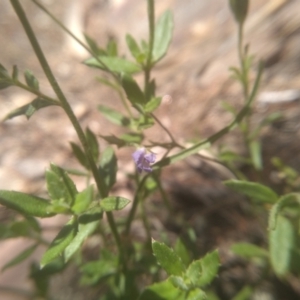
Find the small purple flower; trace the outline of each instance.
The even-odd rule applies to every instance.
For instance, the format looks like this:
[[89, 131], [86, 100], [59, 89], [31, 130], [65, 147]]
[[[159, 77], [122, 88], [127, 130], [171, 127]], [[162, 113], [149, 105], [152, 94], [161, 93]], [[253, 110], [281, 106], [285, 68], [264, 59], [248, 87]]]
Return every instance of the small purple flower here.
[[154, 163], [156, 159], [156, 155], [152, 153], [146, 153], [146, 150], [143, 148], [139, 148], [141, 149], [136, 150], [132, 155], [133, 158], [137, 167], [139, 173], [143, 172], [141, 171], [151, 172], [152, 170], [152, 168], [150, 166], [150, 164]]

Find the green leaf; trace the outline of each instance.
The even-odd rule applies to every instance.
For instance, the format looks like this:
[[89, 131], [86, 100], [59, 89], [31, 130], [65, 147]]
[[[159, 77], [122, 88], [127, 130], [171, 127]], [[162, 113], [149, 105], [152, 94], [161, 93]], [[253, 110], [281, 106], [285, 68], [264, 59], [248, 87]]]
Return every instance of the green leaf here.
[[122, 82], [121, 82], [126, 94], [128, 99], [131, 103], [132, 105], [139, 104], [143, 106], [145, 103], [145, 98], [144, 94], [134, 79], [130, 75], [124, 74], [123, 74], [122, 78]]
[[200, 289], [193, 289], [195, 290], [191, 290], [188, 294], [186, 300], [207, 300], [208, 298], [205, 292]]
[[119, 138], [113, 135], [108, 136], [104, 136], [100, 135], [103, 139], [107, 141], [109, 144], [116, 145], [120, 148], [126, 145], [130, 145], [139, 144], [143, 141], [144, 137], [142, 133], [138, 133], [132, 132], [133, 133], [129, 133], [121, 135]]
[[278, 196], [277, 195], [273, 190], [266, 186], [258, 183], [245, 181], [233, 180], [229, 180], [224, 182], [224, 184], [228, 187], [249, 197], [259, 203], [274, 203], [278, 200]]
[[[89, 218], [90, 222], [86, 222], [87, 218], [85, 218], [82, 215], [80, 220], [79, 218], [79, 224], [78, 231], [75, 237], [67, 247], [65, 248], [64, 253], [64, 258], [65, 262], [68, 262], [73, 255], [78, 251], [83, 243], [96, 229], [99, 223], [102, 216], [102, 214], [99, 215], [99, 210], [97, 207], [96, 212], [93, 208], [89, 213]], [[84, 223], [80, 223], [80, 221], [84, 221]], [[90, 217], [93, 216], [93, 218]]]
[[98, 108], [101, 113], [111, 122], [120, 126], [128, 127], [130, 124], [130, 119], [124, 116], [120, 113], [115, 110], [114, 110], [103, 105], [99, 105]]
[[10, 79], [9, 73], [7, 71], [5, 67], [1, 64], [0, 65], [0, 78], [3, 79]]
[[191, 257], [189, 252], [187, 248], [183, 242], [181, 238], [178, 238], [175, 245], [174, 250], [181, 259], [185, 266], [187, 266], [189, 265], [191, 261]]
[[21, 236], [26, 237], [31, 237], [33, 233], [32, 226], [27, 220], [21, 220], [23, 221], [18, 221], [11, 223], [9, 227], [11, 237], [19, 237]]
[[82, 274], [80, 282], [83, 285], [94, 285], [98, 283], [101, 279], [107, 278], [117, 273], [117, 256], [110, 252], [102, 250], [100, 256], [101, 258], [98, 260], [89, 262], [83, 265], [80, 270]]
[[58, 106], [58, 103], [57, 105], [50, 101], [42, 98], [37, 97], [31, 102], [12, 111], [8, 114], [6, 116], [4, 119], [4, 120], [11, 119], [17, 116], [24, 115], [25, 115], [28, 120], [37, 110], [50, 106]]
[[144, 137], [145, 136], [141, 133], [131, 132], [132, 133], [127, 133], [120, 136], [120, 139], [124, 141], [127, 144], [125, 145], [139, 144], [143, 141]]
[[94, 133], [88, 128], [86, 130], [86, 136], [88, 144], [92, 152], [93, 157], [96, 162], [98, 161], [99, 157], [99, 145], [96, 137]]
[[107, 54], [110, 57], [116, 57], [118, 54], [117, 44], [115, 40], [111, 39], [110, 39], [108, 43], [106, 48]]
[[33, 245], [27, 248], [10, 261], [7, 263], [2, 267], [2, 271], [6, 270], [7, 269], [16, 265], [17, 265], [22, 262], [27, 258], [34, 252], [38, 245], [36, 244]]
[[186, 276], [185, 277], [192, 283], [193, 287], [198, 287], [201, 279], [202, 273], [202, 264], [201, 260], [195, 260], [197, 261], [193, 261], [189, 266], [186, 272]]
[[170, 11], [166, 11], [159, 19], [155, 27], [155, 35], [153, 49], [152, 61], [155, 62], [159, 61], [167, 52], [172, 37], [173, 25], [172, 13]]
[[47, 170], [46, 173], [47, 189], [51, 199], [54, 200], [58, 200], [63, 199], [66, 204], [72, 205], [78, 192], [74, 183], [68, 175], [66, 171], [59, 167], [53, 164], [50, 165], [50, 170]]
[[72, 142], [70, 142], [73, 153], [77, 159], [80, 164], [87, 169], [90, 169], [89, 164], [84, 152], [83, 151], [78, 145]]
[[261, 143], [257, 141], [254, 140], [253, 142], [252, 140], [249, 146], [250, 148], [250, 152], [253, 165], [254, 166], [256, 170], [262, 170], [263, 167], [262, 162], [262, 156]]
[[146, 104], [144, 109], [145, 111], [145, 112], [149, 113], [153, 112], [156, 108], [158, 108], [161, 102], [162, 97], [152, 97], [150, 101]]
[[107, 195], [111, 187], [115, 184], [116, 180], [117, 168], [117, 159], [115, 155], [114, 151], [112, 147], [108, 147], [103, 152], [101, 156], [99, 168], [99, 172], [101, 177], [101, 181], [102, 189], [104, 193], [104, 197]]
[[[141, 67], [135, 63], [132, 62], [122, 58], [117, 57], [105, 56], [101, 55], [97, 57], [99, 58], [99, 60], [104, 63], [107, 68], [112, 72], [115, 72], [120, 74], [122, 73], [133, 74], [141, 71]], [[101, 64], [99, 62], [96, 58], [90, 58], [84, 61], [84, 63], [88, 66], [98, 68], [103, 70], [107, 69]]]
[[99, 206], [94, 206], [96, 207], [89, 208], [86, 212], [79, 216], [79, 224], [88, 224], [95, 221], [99, 221], [102, 218], [103, 212], [102, 208]]
[[297, 202], [297, 197], [299, 200], [299, 195], [294, 193], [290, 193], [279, 198], [279, 200], [272, 206], [269, 217], [269, 230], [273, 230], [276, 228], [277, 218], [281, 210], [286, 206], [295, 202], [295, 199]]
[[1, 90], [13, 85], [13, 83], [9, 80], [5, 79], [1, 79], [0, 77], [0, 90]]
[[15, 64], [13, 67], [13, 69], [12, 76], [13, 80], [18, 80], [18, 68]]
[[232, 300], [247, 300], [251, 299], [251, 295], [253, 294], [253, 288], [247, 285], [248, 286], [244, 286]]
[[185, 295], [186, 293], [178, 289], [168, 280], [165, 281], [157, 283], [155, 283], [147, 287], [142, 293], [138, 300], [174, 300], [172, 299], [180, 300], [184, 300], [186, 299]]
[[267, 258], [268, 256], [268, 251], [260, 247], [253, 244], [247, 243], [237, 243], [231, 246], [231, 250], [237, 255], [241, 256], [247, 259], [253, 258], [254, 257], [258, 257]]
[[0, 204], [5, 206], [18, 212], [22, 214], [34, 216], [39, 217], [50, 217], [55, 215], [49, 212], [50, 203], [48, 200], [34, 196], [19, 192], [13, 191], [0, 190]]
[[132, 120], [133, 126], [135, 126], [137, 129], [142, 130], [152, 127], [155, 123], [154, 119], [152, 117], [145, 115], [141, 115], [140, 118]]
[[186, 284], [183, 278], [179, 276], [170, 275], [169, 280], [174, 286], [175, 287], [183, 291], [188, 291], [189, 289], [189, 288]]
[[127, 34], [126, 37], [126, 42], [128, 47], [130, 51], [132, 56], [139, 62], [139, 58], [141, 53], [141, 50], [138, 44], [134, 38], [134, 37], [129, 34]]
[[93, 186], [91, 185], [81, 192], [76, 195], [74, 203], [72, 207], [72, 211], [76, 214], [79, 214], [85, 211], [89, 206], [93, 199]]
[[39, 90], [39, 83], [38, 81], [31, 71], [27, 70], [24, 73], [25, 80], [28, 86], [35, 90]]
[[277, 224], [275, 230], [271, 230], [269, 233], [269, 244], [270, 258], [273, 269], [277, 276], [281, 277], [285, 275], [289, 272], [291, 265], [292, 253], [295, 243], [295, 234], [293, 226], [291, 222], [286, 218], [280, 215], [277, 218]]
[[119, 138], [114, 135], [105, 136], [101, 135], [99, 136], [102, 138], [110, 144], [113, 145], [117, 145], [119, 149], [120, 148], [126, 145], [126, 142], [123, 140]]
[[207, 285], [211, 283], [212, 281], [217, 275], [220, 264], [220, 262], [219, 255], [217, 250], [214, 251], [205, 255], [205, 257], [200, 260], [201, 264], [202, 272], [200, 279], [196, 282], [194, 283], [198, 286], [202, 287]]
[[153, 240], [152, 243], [152, 249], [156, 258], [158, 262], [165, 271], [170, 275], [180, 276], [184, 273], [185, 269], [185, 268], [180, 258], [172, 249], [168, 247], [163, 243], [159, 243]]
[[108, 197], [101, 200], [100, 202], [100, 206], [103, 210], [107, 212], [115, 210], [121, 210], [131, 202], [131, 201], [127, 199], [122, 197], [112, 196], [113, 197]]
[[97, 55], [106, 55], [106, 51], [100, 48], [99, 47], [96, 42], [96, 41], [86, 34], [84, 34], [85, 39], [91, 51]]
[[35, 232], [40, 233], [41, 231], [42, 230], [40, 225], [37, 219], [36, 218], [29, 215], [26, 215], [24, 216], [29, 225]]
[[41, 267], [42, 268], [49, 263], [59, 256], [61, 255], [64, 250], [71, 242], [74, 238], [77, 232], [78, 226], [77, 222], [73, 219], [65, 225], [54, 239], [47, 250], [46, 251], [43, 256], [40, 263]]

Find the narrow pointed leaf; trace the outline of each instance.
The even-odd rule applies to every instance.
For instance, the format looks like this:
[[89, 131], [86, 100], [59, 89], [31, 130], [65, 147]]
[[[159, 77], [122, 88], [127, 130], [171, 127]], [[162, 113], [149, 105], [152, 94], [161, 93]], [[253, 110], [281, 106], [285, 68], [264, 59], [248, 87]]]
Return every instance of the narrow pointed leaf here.
[[191, 256], [187, 248], [183, 242], [181, 238], [178, 238], [175, 245], [174, 250], [181, 259], [185, 266], [188, 266], [191, 262]]
[[0, 77], [0, 90], [1, 90], [13, 85], [13, 84], [10, 80], [6, 79], [1, 79]]
[[161, 266], [168, 274], [169, 275], [181, 276], [185, 270], [185, 268], [179, 256], [170, 248], [164, 244], [163, 243], [159, 243], [153, 240], [152, 243], [152, 249], [155, 256], [158, 262]]
[[259, 203], [275, 203], [278, 199], [278, 197], [276, 193], [271, 189], [264, 185], [254, 182], [243, 181], [235, 180], [229, 180], [224, 182], [225, 185], [230, 188], [247, 196], [251, 198], [255, 201]]
[[159, 19], [155, 27], [155, 34], [152, 59], [154, 63], [160, 60], [167, 52], [172, 37], [173, 25], [172, 13], [170, 11], [166, 11]]
[[78, 145], [72, 142], [70, 142], [73, 153], [77, 159], [80, 164], [84, 167], [88, 169], [90, 168], [89, 165], [89, 164], [84, 152], [83, 151]]
[[212, 299], [208, 298], [206, 294], [203, 290], [199, 289], [193, 289], [195, 290], [191, 290], [188, 294], [185, 300], [209, 300], [207, 299], [211, 300]]
[[[100, 221], [100, 218], [98, 214], [97, 217], [92, 219], [91, 217], [90, 222], [87, 222], [81, 223], [79, 218], [79, 223], [78, 231], [75, 237], [71, 242], [66, 248], [64, 251], [64, 258], [65, 262], [68, 262], [73, 255], [78, 251], [83, 243], [96, 229]], [[91, 215], [91, 211], [89, 215], [90, 217]], [[82, 220], [84, 220], [84, 218], [81, 219]]]
[[169, 278], [169, 280], [174, 286], [175, 287], [183, 291], [188, 291], [189, 289], [189, 288], [182, 277], [178, 276], [171, 275]]
[[97, 55], [106, 55], [106, 51], [102, 49], [97, 45], [96, 41], [86, 34], [84, 34], [85, 39], [91, 51]]
[[275, 230], [271, 230], [269, 233], [269, 247], [271, 263], [275, 272], [277, 276], [281, 277], [285, 275], [289, 272], [291, 265], [292, 256], [293, 250], [295, 243], [295, 234], [293, 226], [291, 222], [286, 218], [280, 215], [279, 215], [277, 219], [277, 224]]
[[243, 287], [234, 298], [231, 299], [234, 300], [247, 300], [251, 299], [251, 295], [253, 295], [253, 288], [250, 286], [247, 285]]
[[108, 193], [111, 187], [115, 184], [116, 180], [117, 168], [117, 159], [114, 152], [113, 148], [109, 147], [108, 148], [107, 147], [103, 153], [102, 153], [99, 167], [99, 171], [101, 178], [101, 180], [102, 188], [104, 192], [104, 196], [108, 195]]
[[113, 123], [118, 125], [121, 126], [128, 127], [130, 124], [130, 119], [124, 116], [120, 113], [108, 107], [103, 105], [99, 105], [98, 108], [101, 113], [109, 120]]
[[102, 217], [103, 213], [103, 211], [101, 207], [97, 205], [97, 206], [90, 208], [86, 212], [79, 216], [78, 221], [79, 219], [79, 224], [88, 224], [95, 221], [99, 221]]
[[106, 48], [107, 56], [112, 57], [117, 57], [118, 55], [118, 50], [116, 41], [112, 39], [110, 39], [108, 43]]
[[33, 245], [27, 248], [10, 261], [7, 263], [2, 267], [2, 271], [6, 270], [7, 269], [16, 265], [17, 265], [22, 262], [26, 259], [34, 252], [38, 245], [36, 244]]
[[269, 230], [273, 230], [276, 228], [277, 218], [280, 212], [284, 207], [289, 205], [290, 204], [295, 202], [299, 196], [300, 195], [292, 193], [283, 196], [272, 206], [269, 217]]
[[166, 281], [155, 283], [147, 287], [142, 293], [138, 300], [169, 300], [173, 299], [180, 300], [186, 300], [186, 292], [184, 292], [175, 287], [169, 280], [166, 280]]
[[13, 69], [12, 76], [13, 80], [18, 80], [18, 75], [19, 71], [18, 73], [18, 68], [15, 64], [13, 67]]
[[99, 145], [96, 137], [94, 133], [88, 128], [86, 130], [86, 136], [88, 144], [92, 152], [94, 160], [97, 162], [99, 158]]
[[[107, 68], [112, 72], [118, 73], [120, 74], [122, 73], [133, 74], [141, 71], [141, 67], [135, 63], [132, 62], [122, 58], [116, 57], [106, 56], [100, 55], [102, 56], [98, 56], [99, 60], [104, 63]], [[98, 60], [94, 58], [90, 58], [86, 60], [83, 63], [91, 67], [99, 68], [103, 70], [106, 70], [104, 66], [100, 64]]]
[[205, 255], [205, 257], [200, 260], [201, 264], [202, 272], [201, 277], [197, 283], [200, 287], [206, 286], [207, 285], [211, 283], [213, 279], [217, 276], [220, 264], [220, 262], [219, 255], [217, 250], [214, 251]]
[[262, 170], [263, 167], [262, 162], [262, 153], [261, 146], [260, 142], [256, 141], [252, 141], [250, 144], [250, 151], [252, 162], [256, 170]]
[[202, 272], [202, 264], [201, 260], [195, 260], [197, 261], [193, 261], [189, 266], [186, 272], [186, 276], [192, 283], [194, 287], [199, 286], [200, 280], [201, 280]]
[[28, 86], [35, 90], [39, 90], [39, 83], [38, 81], [31, 71], [27, 70], [24, 73], [25, 80]]
[[19, 192], [13, 191], [0, 190], [0, 204], [7, 207], [17, 211], [22, 214], [39, 217], [50, 217], [55, 214], [49, 212], [50, 204], [48, 200], [27, 194]]
[[153, 97], [145, 106], [144, 110], [146, 111], [144, 112], [150, 113], [154, 111], [154, 110], [160, 106], [161, 100], [163, 98], [159, 97]]
[[130, 51], [132, 56], [137, 60], [138, 57], [140, 56], [141, 52], [140, 48], [135, 39], [129, 34], [127, 34], [126, 37], [126, 42], [128, 47]]
[[100, 202], [100, 206], [103, 210], [107, 212], [117, 210], [121, 210], [130, 203], [130, 200], [127, 199], [122, 197], [118, 197], [112, 196], [113, 197], [108, 197], [101, 200]]
[[78, 192], [74, 183], [68, 175], [66, 171], [59, 167], [53, 164], [51, 164], [50, 168], [51, 169], [46, 171], [47, 188], [51, 199], [55, 200], [64, 199], [66, 203], [72, 205]]
[[122, 85], [124, 89], [128, 99], [131, 103], [133, 105], [137, 104], [144, 105], [145, 103], [145, 98], [144, 94], [140, 88], [135, 80], [130, 75], [126, 75], [126, 74], [122, 76]]
[[113, 135], [106, 136], [102, 135], [100, 135], [101, 137], [102, 138], [110, 144], [113, 145], [117, 145], [119, 149], [120, 148], [126, 145], [126, 142], [123, 140]]
[[10, 78], [9, 74], [6, 69], [1, 63], [0, 65], [0, 78], [3, 79], [8, 79]]
[[243, 257], [247, 259], [255, 257], [260, 257], [267, 258], [268, 256], [268, 252], [264, 249], [256, 245], [248, 243], [237, 243], [233, 245], [232, 245], [231, 249], [235, 254]]
[[71, 242], [74, 238], [77, 232], [78, 226], [77, 222], [75, 222], [73, 218], [70, 222], [65, 225], [54, 239], [47, 250], [44, 254], [41, 260], [40, 264], [42, 268], [47, 264], [49, 263], [61, 255], [64, 250]]
[[84, 190], [76, 195], [75, 200], [75, 201], [72, 207], [72, 211], [77, 214], [79, 214], [85, 211], [89, 206], [93, 199], [93, 186], [89, 186]]
[[42, 98], [37, 97], [31, 102], [12, 111], [9, 114], [8, 113], [4, 119], [5, 120], [13, 118], [21, 115], [25, 115], [28, 120], [34, 113], [40, 109], [50, 106], [55, 106], [59, 104], [54, 104], [54, 103]]

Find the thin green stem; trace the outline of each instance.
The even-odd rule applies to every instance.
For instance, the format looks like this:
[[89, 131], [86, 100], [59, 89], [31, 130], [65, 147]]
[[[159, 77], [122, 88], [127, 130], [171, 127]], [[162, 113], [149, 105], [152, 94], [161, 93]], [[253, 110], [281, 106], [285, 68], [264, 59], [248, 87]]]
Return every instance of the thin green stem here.
[[[43, 52], [29, 23], [24, 11], [18, 0], [10, 0], [13, 7], [21, 22], [29, 40], [37, 57], [44, 72], [49, 82], [57, 96], [60, 101], [61, 105], [69, 118], [73, 126], [84, 149], [86, 155], [94, 177], [100, 196], [101, 197], [105, 197], [104, 187], [103, 183], [101, 179], [89, 145], [87, 141], [84, 133], [72, 109], [57, 82], [43, 53]], [[114, 236], [121, 255], [120, 238], [114, 222], [112, 213], [107, 213], [109, 223]]]
[[151, 228], [149, 224], [147, 215], [145, 206], [145, 202], [143, 200], [141, 205], [142, 215], [142, 219], [146, 232], [147, 237], [147, 241], [146, 244], [149, 245], [150, 250], [151, 248]]
[[163, 123], [152, 113], [151, 114], [151, 115], [164, 131], [167, 133], [171, 140], [174, 145], [180, 148], [185, 148], [178, 143], [176, 141], [172, 134], [168, 129], [169, 128], [165, 127]]
[[123, 105], [127, 112], [130, 118], [133, 118], [133, 115], [129, 106], [127, 102], [125, 97], [124, 96], [123, 91], [119, 88], [118, 87], [117, 91], [121, 100], [121, 101], [123, 104]]
[[240, 65], [242, 73], [242, 77], [244, 96], [246, 102], [249, 96], [249, 89], [248, 70], [246, 64], [246, 57], [243, 46], [243, 23], [239, 23], [238, 28], [238, 51], [240, 63]]
[[155, 27], [154, 23], [155, 17], [155, 13], [154, 0], [147, 0], [148, 20], [149, 32], [148, 49], [148, 53], [145, 68], [144, 66], [145, 78], [145, 85], [144, 90], [147, 102], [150, 98], [149, 91], [150, 75], [152, 66], [152, 56], [154, 41]]
[[109, 72], [118, 82], [120, 81], [118, 76], [114, 73], [110, 71], [110, 70], [102, 60], [98, 57], [97, 53], [96, 53], [86, 45], [77, 37], [60, 21], [48, 10], [40, 3], [38, 1], [34, 0], [31, 1], [33, 2], [51, 18], [54, 22], [78, 43], [88, 52], [103, 66], [104, 69], [105, 67], [105, 71]]
[[172, 211], [172, 207], [169, 199], [162, 185], [160, 180], [157, 175], [156, 172], [153, 172], [153, 175], [152, 175], [157, 185], [161, 195], [164, 203], [167, 208], [170, 212]]
[[54, 105], [61, 106], [60, 102], [57, 100], [47, 96], [39, 91], [31, 88], [24, 84], [19, 81], [14, 80], [13, 82], [15, 86], [17, 86], [34, 94], [37, 95], [37, 96], [47, 100], [53, 104]]
[[133, 202], [131, 209], [129, 213], [125, 227], [125, 235], [128, 236], [130, 232], [131, 226], [133, 220], [139, 203], [141, 199], [141, 195], [142, 189], [144, 185], [147, 178], [148, 178], [149, 174], [143, 177], [143, 178], [140, 182], [137, 189]]
[[222, 137], [234, 128], [238, 124], [240, 123], [247, 114], [250, 107], [257, 93], [263, 69], [263, 64], [260, 62], [258, 71], [254, 85], [252, 91], [246, 104], [237, 115], [232, 122], [216, 133], [189, 148], [185, 149], [174, 155], [165, 158], [158, 162], [153, 165], [153, 170], [166, 166], [181, 160], [191, 155], [197, 153], [201, 149], [205, 147], [210, 145]]
[[41, 48], [31, 27], [25, 14], [25, 13], [18, 0], [10, 0], [14, 9], [20, 20], [36, 55], [45, 74], [47, 78], [55, 93], [60, 101], [61, 105], [69, 118], [76, 132], [85, 151], [100, 194], [102, 197], [103, 191], [100, 176], [93, 158], [91, 150], [88, 144], [84, 133], [73, 111], [61, 89], [55, 78], [45, 57]]

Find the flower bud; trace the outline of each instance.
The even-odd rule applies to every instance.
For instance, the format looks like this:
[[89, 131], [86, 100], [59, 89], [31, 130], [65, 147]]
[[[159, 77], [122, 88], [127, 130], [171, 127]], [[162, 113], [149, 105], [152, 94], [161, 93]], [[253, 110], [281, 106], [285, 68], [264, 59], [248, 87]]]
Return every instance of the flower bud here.
[[248, 9], [248, 5], [249, 1], [247, 0], [230, 0], [230, 6], [234, 16], [236, 20], [239, 24], [243, 24], [246, 18]]

